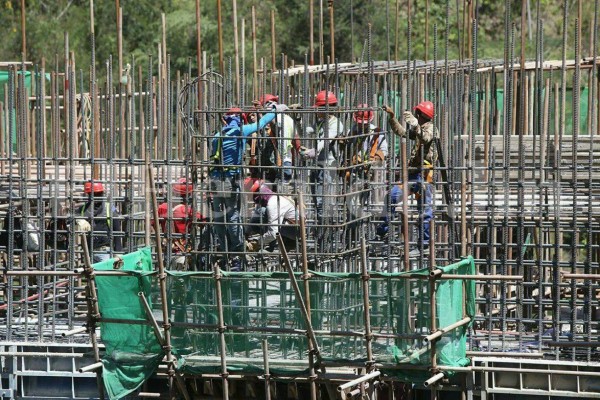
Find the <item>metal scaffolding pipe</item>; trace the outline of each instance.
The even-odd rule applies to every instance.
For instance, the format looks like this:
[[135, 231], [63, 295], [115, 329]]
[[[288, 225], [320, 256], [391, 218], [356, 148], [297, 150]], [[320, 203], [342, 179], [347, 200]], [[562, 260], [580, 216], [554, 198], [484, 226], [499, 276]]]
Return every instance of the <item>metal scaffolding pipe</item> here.
[[440, 380], [445, 377], [444, 373], [441, 372], [436, 374], [435, 375], [423, 382], [423, 384], [425, 387], [429, 387]]
[[467, 324], [471, 322], [471, 317], [466, 317], [455, 323], [443, 328], [438, 329], [437, 331], [423, 338], [423, 342], [427, 343], [431, 342], [439, 338], [443, 335], [457, 328]]
[[372, 372], [364, 375], [353, 380], [340, 385], [337, 388], [338, 392], [342, 392], [359, 384], [370, 380], [378, 377], [382, 374], [381, 373], [380, 371], [374, 371]]
[[82, 327], [78, 328], [64, 332], [62, 334], [63, 337], [71, 336], [77, 334], [87, 332], [88, 328], [86, 327]]
[[95, 363], [94, 363], [84, 367], [78, 369], [79, 372], [82, 373], [88, 372], [95, 371], [100, 368], [102, 368], [102, 362], [97, 362]]

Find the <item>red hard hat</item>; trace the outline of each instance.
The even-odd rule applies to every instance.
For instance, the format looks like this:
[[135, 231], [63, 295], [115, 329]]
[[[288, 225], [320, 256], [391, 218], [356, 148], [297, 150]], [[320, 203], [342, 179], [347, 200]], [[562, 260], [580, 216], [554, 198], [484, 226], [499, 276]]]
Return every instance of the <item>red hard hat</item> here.
[[361, 124], [365, 124], [370, 122], [372, 121], [374, 117], [374, 113], [372, 110], [368, 110], [369, 106], [366, 104], [361, 104], [356, 107], [360, 110], [354, 112], [353, 115], [353, 120], [357, 123]]
[[332, 91], [327, 91], [323, 90], [323, 91], [318, 92], [315, 99], [315, 106], [319, 107], [320, 106], [324, 106], [328, 104], [328, 105], [333, 106], [337, 105], [338, 100], [337, 99], [335, 95]]
[[105, 191], [101, 182], [97, 182], [91, 183], [93, 182], [89, 181], [84, 183], [84, 193], [89, 194], [93, 192], [94, 193], [102, 193]]
[[173, 191], [174, 193], [182, 196], [187, 195], [189, 195], [193, 193], [193, 184], [188, 182], [186, 178], [181, 178], [174, 184], [173, 185]]
[[418, 111], [423, 115], [429, 118], [429, 119], [433, 119], [434, 115], [434, 106], [432, 102], [430, 101], [424, 101], [415, 106], [413, 110]]
[[260, 97], [259, 99], [259, 103], [264, 106], [266, 103], [271, 102], [278, 102], [279, 100], [278, 96], [271, 94], [265, 94], [265, 95]]
[[257, 192], [260, 188], [262, 184], [262, 180], [257, 178], [255, 178], [247, 177], [244, 181], [244, 191], [253, 193]]
[[242, 110], [238, 107], [232, 107], [227, 111], [226, 115], [238, 114], [242, 114]]

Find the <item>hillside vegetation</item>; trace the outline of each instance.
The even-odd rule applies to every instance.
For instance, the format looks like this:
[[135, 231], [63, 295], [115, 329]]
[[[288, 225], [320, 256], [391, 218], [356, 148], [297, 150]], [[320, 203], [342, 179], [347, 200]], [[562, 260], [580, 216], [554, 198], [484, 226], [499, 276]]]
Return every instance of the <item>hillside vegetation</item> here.
[[[334, 0], [335, 42], [335, 58], [342, 63], [361, 58], [370, 23], [372, 30], [372, 58], [380, 60], [407, 59], [409, 5], [410, 1], [412, 59], [434, 59], [434, 26], [437, 26], [437, 58], [443, 59], [447, 50], [449, 59], [469, 58], [469, 4], [473, 1], [473, 14], [477, 19], [477, 40], [478, 58], [503, 58], [505, 43], [505, 2], [501, 0]], [[167, 46], [174, 68], [186, 71], [190, 57], [195, 68], [196, 46], [196, 0], [191, 0], [96, 0], [94, 10], [96, 59], [100, 65], [117, 53], [116, 5], [123, 9], [123, 53], [126, 60], [132, 57], [137, 64], [145, 62], [149, 54], [155, 57], [162, 38], [162, 13], [165, 15]], [[49, 65], [62, 65], [65, 55], [65, 37], [68, 32], [69, 50], [74, 52], [79, 67], [84, 68], [91, 61], [90, 3], [84, 0], [27, 0], [26, 5], [26, 20], [27, 60], [39, 63], [44, 57]], [[241, 41], [241, 24], [244, 19], [246, 68], [252, 69], [252, 7], [256, 7], [257, 57], [264, 57], [267, 67], [271, 68], [271, 10], [275, 17], [275, 52], [279, 64], [281, 52], [287, 54], [289, 62], [302, 63], [309, 50], [309, 0], [237, 0], [237, 9], [239, 37]], [[515, 30], [515, 55], [520, 56], [521, 7], [524, 3], [530, 13], [526, 14], [526, 58], [535, 59], [538, 8], [544, 24], [544, 58], [562, 58], [563, 0], [513, 0], [510, 9], [511, 22]], [[2, 0], [0, 4], [0, 61], [21, 61], [21, 0]], [[593, 23], [595, 0], [567, 0], [568, 34], [567, 58], [574, 57], [576, 19], [581, 6], [582, 56], [591, 55], [591, 27]], [[202, 48], [218, 64], [218, 40], [217, 1], [200, 1]], [[232, 0], [222, 0], [223, 47], [225, 60], [234, 55]], [[323, 52], [325, 60], [330, 52], [330, 27], [327, 0], [323, 0]], [[314, 14], [314, 63], [320, 63], [319, 40], [319, 0], [313, 0]], [[446, 36], [446, 14], [449, 28]]]

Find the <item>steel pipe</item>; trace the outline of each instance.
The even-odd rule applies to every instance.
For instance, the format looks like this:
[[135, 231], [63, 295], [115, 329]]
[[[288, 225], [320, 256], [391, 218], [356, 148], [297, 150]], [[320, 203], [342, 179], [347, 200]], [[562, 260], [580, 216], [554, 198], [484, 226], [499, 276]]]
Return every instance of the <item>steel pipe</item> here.
[[433, 333], [423, 338], [423, 339], [425, 343], [429, 343], [439, 338], [446, 333], [447, 333], [457, 328], [467, 324], [472, 321], [470, 317], [466, 317], [461, 320], [456, 322], [455, 323], [448, 326], [440, 329]]
[[87, 372], [94, 371], [102, 367], [102, 362], [96, 362], [96, 363], [80, 368], [77, 370], [81, 373]]
[[430, 387], [433, 384], [444, 378], [445, 374], [441, 372], [439, 373], [438, 373], [433, 376], [425, 381], [424, 381], [423, 385], [426, 387]]
[[69, 331], [63, 332], [62, 335], [64, 337], [75, 335], [75, 334], [87, 332], [87, 327], [81, 327]]
[[345, 390], [350, 388], [363, 382], [365, 382], [380, 376], [382, 372], [378, 371], [374, 371], [372, 372], [364, 375], [351, 381], [345, 383], [338, 386], [337, 388], [338, 392], [342, 392]]

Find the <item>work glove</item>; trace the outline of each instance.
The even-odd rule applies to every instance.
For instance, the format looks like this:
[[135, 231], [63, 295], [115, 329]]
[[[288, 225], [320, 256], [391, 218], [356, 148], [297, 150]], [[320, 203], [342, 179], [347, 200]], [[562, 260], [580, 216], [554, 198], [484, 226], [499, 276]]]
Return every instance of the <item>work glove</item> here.
[[314, 159], [316, 156], [316, 152], [314, 148], [308, 149], [305, 147], [301, 146], [300, 149], [300, 155], [305, 158]]
[[393, 109], [389, 106], [388, 105], [384, 105], [383, 108], [384, 111], [388, 114], [390, 118], [394, 118], [395, 116]]
[[289, 110], [289, 107], [287, 105], [283, 104], [275, 104], [274, 107], [276, 111], [280, 112], [284, 112]]
[[385, 237], [388, 233], [389, 229], [388, 223], [386, 222], [385, 222], [378, 225], [377, 224], [376, 231], [376, 235], [380, 237], [381, 238]]
[[246, 247], [247, 251], [251, 252], [255, 252], [259, 250], [260, 249], [260, 245], [258, 241], [252, 240], [250, 240], [245, 242]]
[[294, 110], [294, 109], [298, 109], [302, 108], [302, 105], [299, 103], [295, 103], [293, 104], [292, 104], [288, 106], [290, 110], [291, 109]]
[[414, 127], [418, 125], [418, 121], [416, 117], [409, 111], [404, 111], [403, 115], [404, 117], [405, 122], [411, 127]]
[[379, 162], [384, 160], [385, 158], [385, 156], [382, 150], [377, 150], [374, 155], [370, 155], [369, 157], [369, 161], [374, 162]]
[[83, 219], [76, 219], [75, 222], [75, 226], [76, 232], [81, 233], [90, 232], [91, 230], [91, 226], [89, 222], [87, 220]]
[[277, 103], [273, 102], [267, 102], [264, 107], [265, 109], [265, 110], [273, 112], [278, 111], [278, 107]]

